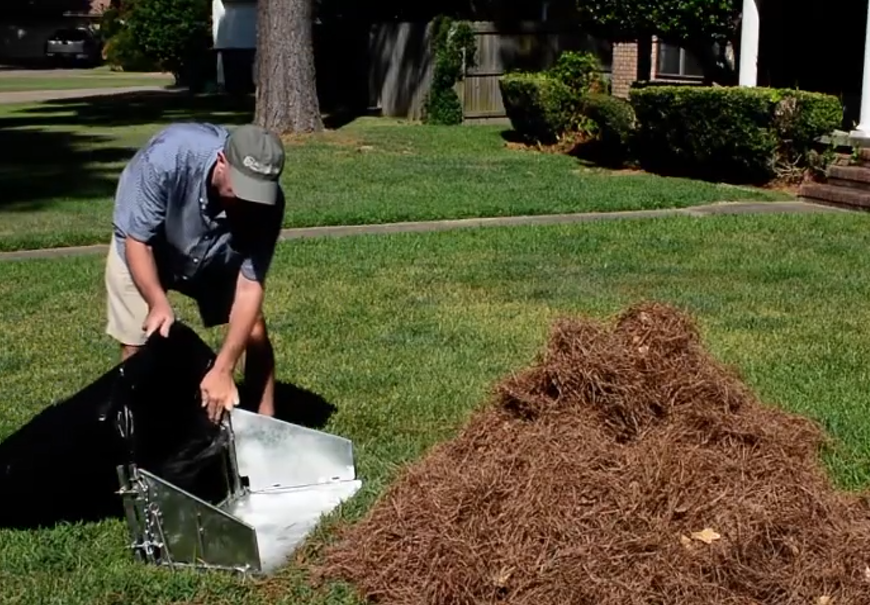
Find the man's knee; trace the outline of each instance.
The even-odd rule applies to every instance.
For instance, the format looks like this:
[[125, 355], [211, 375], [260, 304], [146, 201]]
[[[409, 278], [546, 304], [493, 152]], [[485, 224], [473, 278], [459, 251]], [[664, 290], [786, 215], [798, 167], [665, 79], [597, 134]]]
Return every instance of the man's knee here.
[[121, 362], [125, 361], [133, 355], [140, 350], [141, 346], [137, 346], [121, 344]]
[[268, 335], [264, 317], [262, 313], [260, 313], [257, 318], [252, 329], [250, 337], [250, 341], [257, 343], [261, 343], [268, 340]]

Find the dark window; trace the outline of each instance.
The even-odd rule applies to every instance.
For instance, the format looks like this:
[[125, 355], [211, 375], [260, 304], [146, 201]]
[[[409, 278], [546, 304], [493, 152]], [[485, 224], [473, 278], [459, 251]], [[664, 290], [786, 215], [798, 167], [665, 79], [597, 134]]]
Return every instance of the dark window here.
[[657, 64], [656, 69], [657, 75], [668, 77], [693, 78], [700, 78], [704, 75], [703, 70], [699, 61], [687, 51], [679, 47], [661, 42], [658, 42]]
[[84, 41], [90, 38], [85, 30], [77, 29], [63, 29], [55, 32], [50, 39], [53, 40], [73, 42]]

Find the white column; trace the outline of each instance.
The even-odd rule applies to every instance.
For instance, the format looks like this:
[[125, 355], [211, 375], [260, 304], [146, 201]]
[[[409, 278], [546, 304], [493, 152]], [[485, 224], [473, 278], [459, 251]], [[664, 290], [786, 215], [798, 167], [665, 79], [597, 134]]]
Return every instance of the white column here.
[[212, 23], [213, 45], [214, 51], [216, 55], [217, 86], [219, 90], [223, 91], [225, 87], [225, 76], [221, 50], [224, 46], [221, 33], [224, 26], [223, 21], [226, 11], [222, 0], [212, 0]]
[[225, 75], [222, 57], [222, 51], [216, 51], [217, 55], [217, 70], [216, 81], [217, 87], [220, 91], [224, 91], [226, 87]]
[[753, 87], [757, 85], [758, 57], [760, 34], [760, 19], [758, 7], [756, 0], [743, 0], [739, 68], [739, 86]]
[[852, 138], [865, 139], [870, 139], [870, 2], [868, 2], [868, 18], [866, 27], [864, 51], [863, 77], [860, 112], [860, 122], [856, 129], [851, 134]]

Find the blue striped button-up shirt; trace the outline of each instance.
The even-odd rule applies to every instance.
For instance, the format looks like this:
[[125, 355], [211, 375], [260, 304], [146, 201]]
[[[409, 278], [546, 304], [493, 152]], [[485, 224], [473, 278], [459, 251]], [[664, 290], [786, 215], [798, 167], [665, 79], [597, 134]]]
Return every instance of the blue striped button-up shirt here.
[[116, 192], [113, 226], [121, 259], [126, 259], [123, 242], [126, 236], [151, 244], [161, 280], [167, 289], [205, 280], [211, 275], [231, 276], [224, 270], [241, 271], [246, 278], [263, 282], [271, 263], [282, 222], [285, 202], [282, 191], [277, 206], [257, 208], [263, 213], [263, 223], [259, 226], [257, 235], [244, 244], [234, 237], [224, 213], [208, 202], [208, 182], [212, 167], [229, 134], [227, 130], [219, 126], [196, 123], [177, 123], [169, 126], [157, 134], [134, 156], [121, 175]]

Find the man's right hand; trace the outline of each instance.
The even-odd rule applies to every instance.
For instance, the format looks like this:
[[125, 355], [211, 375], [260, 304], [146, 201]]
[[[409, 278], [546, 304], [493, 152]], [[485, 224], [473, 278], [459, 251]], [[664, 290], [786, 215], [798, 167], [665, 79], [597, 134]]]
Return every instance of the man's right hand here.
[[128, 237], [125, 241], [126, 253], [131, 275], [137, 288], [149, 306], [149, 312], [142, 326], [147, 339], [157, 330], [164, 337], [168, 337], [170, 327], [176, 318], [159, 279], [154, 257], [151, 247], [147, 244]]
[[168, 337], [170, 328], [175, 319], [174, 313], [168, 302], [164, 303], [159, 303], [152, 307], [143, 325], [143, 329], [147, 339], [157, 330], [164, 338]]

